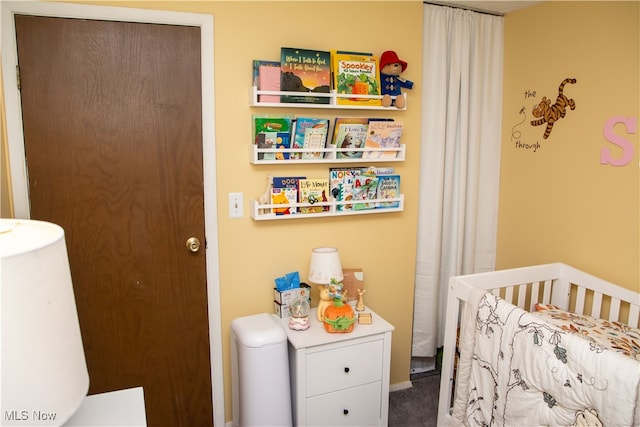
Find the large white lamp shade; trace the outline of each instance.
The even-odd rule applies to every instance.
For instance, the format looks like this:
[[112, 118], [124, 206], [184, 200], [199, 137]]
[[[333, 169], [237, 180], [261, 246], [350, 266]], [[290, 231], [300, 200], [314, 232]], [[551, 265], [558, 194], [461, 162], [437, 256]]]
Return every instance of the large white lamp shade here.
[[0, 219], [1, 333], [1, 383], [0, 412], [3, 426], [25, 426], [62, 425], [79, 407], [88, 391], [89, 380], [77, 314], [63, 229], [57, 225], [41, 221]]

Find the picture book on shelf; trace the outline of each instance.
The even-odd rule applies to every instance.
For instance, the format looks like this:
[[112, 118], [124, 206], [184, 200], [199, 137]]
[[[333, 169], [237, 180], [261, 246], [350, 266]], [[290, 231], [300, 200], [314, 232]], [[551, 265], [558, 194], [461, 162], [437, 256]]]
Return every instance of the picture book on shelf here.
[[[356, 176], [361, 174], [367, 169], [359, 168], [350, 167], [346, 168], [329, 168], [330, 194], [337, 202], [350, 201], [353, 199], [353, 188]], [[353, 205], [339, 203], [335, 206], [337, 211], [345, 211], [353, 209]]]
[[[333, 87], [337, 94], [376, 95], [380, 96], [380, 77], [379, 62], [376, 56], [363, 54], [334, 51], [332, 57]], [[381, 98], [367, 98], [337, 97], [336, 103], [343, 105], [358, 105], [381, 106]]]
[[[310, 149], [317, 148], [321, 149], [325, 148], [325, 145], [327, 137], [327, 129], [326, 125], [321, 127], [310, 127], [305, 130], [303, 145], [303, 149]], [[312, 152], [308, 152], [304, 151], [306, 152], [302, 152], [302, 159], [320, 159], [324, 157], [324, 151]]]
[[385, 175], [389, 175], [394, 174], [394, 168], [392, 167], [382, 167], [370, 166], [370, 167], [366, 169], [363, 173], [371, 175], [378, 175], [376, 176]]
[[[275, 148], [280, 150], [281, 149], [283, 150], [291, 148], [291, 140], [290, 142], [291, 135], [287, 132], [276, 132], [276, 143]], [[286, 151], [281, 151], [283, 152], [278, 152], [274, 153], [275, 159], [278, 160], [288, 160], [290, 156], [290, 153]]]
[[330, 98], [325, 96], [313, 96], [312, 93], [329, 93], [331, 85], [331, 55], [329, 51], [283, 47], [281, 49], [281, 59], [280, 90], [286, 92], [302, 92], [309, 93], [309, 95], [281, 95], [280, 102], [287, 103], [305, 103], [326, 104], [330, 104]]
[[[290, 148], [290, 134], [287, 132], [260, 132], [256, 137], [256, 143], [258, 148], [275, 149], [286, 149]], [[283, 152], [258, 152], [258, 160], [284, 160], [289, 159], [289, 152], [281, 151]]]
[[[281, 70], [280, 67], [280, 62], [275, 61], [257, 60], [253, 60], [254, 78], [254, 85], [259, 90], [276, 91], [280, 91]], [[258, 95], [258, 102], [267, 102], [280, 103], [280, 95]]]
[[363, 151], [346, 151], [349, 149], [363, 149], [365, 146], [365, 141], [367, 136], [368, 124], [340, 124], [338, 130], [336, 141], [336, 158], [362, 158], [363, 154]]
[[[398, 121], [370, 121], [367, 133], [367, 137], [365, 141], [365, 148], [375, 149], [386, 148], [399, 148], [403, 127], [403, 123]], [[383, 158], [396, 157], [399, 151], [365, 151], [362, 158]]]
[[[329, 180], [326, 178], [308, 178], [299, 180], [298, 187], [299, 197], [300, 203], [306, 203], [312, 205], [319, 203], [327, 202], [329, 194]], [[329, 206], [301, 206], [299, 209], [300, 213], [317, 213], [329, 210]]]
[[[271, 189], [271, 204], [282, 204], [286, 205], [295, 204], [297, 201], [297, 189], [288, 187], [282, 188], [275, 188], [275, 187]], [[272, 213], [275, 213], [277, 215], [287, 215], [294, 214], [298, 211], [295, 206], [287, 206], [282, 208], [272, 208]]]
[[377, 189], [378, 177], [373, 175], [360, 175], [355, 177], [353, 187], [353, 199], [354, 201], [353, 210], [358, 210], [375, 209], [375, 202], [373, 202], [377, 196]]
[[[308, 117], [299, 117], [295, 119], [293, 126], [292, 148], [305, 148], [305, 138], [307, 134], [307, 129], [311, 128], [320, 129], [324, 129], [325, 139], [324, 139], [322, 147], [308, 147], [311, 148], [324, 148], [324, 143], [328, 131], [329, 123], [329, 119]], [[290, 158], [295, 159], [306, 158], [308, 157], [303, 157], [301, 152], [292, 152]]]
[[293, 118], [293, 116], [289, 115], [273, 116], [275, 115], [264, 115], [254, 114], [252, 117], [252, 127], [254, 138], [261, 132], [289, 132], [290, 134]]
[[331, 144], [335, 145], [336, 143], [337, 136], [340, 125], [345, 124], [368, 124], [370, 119], [365, 117], [336, 117], [334, 120], [333, 127], [331, 133], [332, 137], [331, 138]]
[[[378, 175], [377, 194], [376, 199], [391, 199], [400, 197], [400, 175]], [[378, 201], [376, 204], [376, 208], [395, 208], [400, 206], [400, 201], [390, 201], [386, 202], [382, 201]]]
[[[272, 179], [272, 204], [290, 204], [299, 202], [298, 193], [298, 181], [307, 177], [303, 176], [286, 176], [282, 177], [274, 176]], [[277, 209], [272, 211], [278, 215], [294, 214], [298, 211], [296, 206], [292, 206], [286, 209]], [[274, 199], [274, 192], [277, 197], [277, 203]], [[283, 189], [287, 189], [287, 191], [279, 191]], [[283, 201], [286, 196], [287, 202]]]
[[[280, 116], [258, 115], [252, 115], [252, 130], [254, 137], [254, 143], [261, 149], [289, 148], [291, 139], [290, 133], [292, 124], [292, 116]], [[284, 159], [288, 153], [262, 152], [258, 152], [258, 160], [267, 160]]]

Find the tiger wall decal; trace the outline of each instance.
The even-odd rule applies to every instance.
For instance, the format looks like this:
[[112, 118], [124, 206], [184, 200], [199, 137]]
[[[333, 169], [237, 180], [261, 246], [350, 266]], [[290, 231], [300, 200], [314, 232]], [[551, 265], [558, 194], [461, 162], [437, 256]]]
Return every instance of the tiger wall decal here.
[[574, 84], [578, 81], [574, 78], [566, 78], [560, 83], [558, 91], [558, 95], [554, 104], [546, 97], [543, 97], [539, 104], [533, 106], [532, 115], [540, 119], [530, 121], [532, 126], [539, 126], [546, 123], [546, 128], [543, 136], [544, 140], [548, 138], [552, 130], [554, 123], [560, 119], [566, 116], [567, 107], [574, 111], [576, 107], [575, 101], [564, 95], [563, 91], [566, 84]]

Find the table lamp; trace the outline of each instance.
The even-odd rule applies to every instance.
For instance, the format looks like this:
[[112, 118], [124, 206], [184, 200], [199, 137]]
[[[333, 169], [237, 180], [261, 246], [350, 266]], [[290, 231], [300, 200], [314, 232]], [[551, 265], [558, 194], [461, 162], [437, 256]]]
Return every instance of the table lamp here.
[[337, 249], [333, 247], [319, 247], [312, 250], [309, 270], [308, 281], [312, 283], [320, 286], [320, 301], [317, 308], [317, 317], [318, 321], [324, 321], [324, 310], [332, 301], [328, 296], [328, 284], [334, 279], [339, 282], [344, 279], [339, 254]]
[[80, 406], [88, 391], [89, 379], [80, 331], [63, 229], [57, 225], [41, 221], [0, 219], [1, 339], [1, 383], [0, 411], [3, 426], [15, 425], [26, 426], [63, 425]]

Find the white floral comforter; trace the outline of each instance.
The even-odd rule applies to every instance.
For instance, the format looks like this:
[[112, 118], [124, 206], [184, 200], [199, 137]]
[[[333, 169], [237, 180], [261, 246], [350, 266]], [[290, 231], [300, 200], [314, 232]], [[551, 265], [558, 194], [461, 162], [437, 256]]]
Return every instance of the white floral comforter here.
[[640, 426], [640, 363], [632, 358], [610, 351], [596, 348], [579, 335], [569, 333], [540, 317], [520, 309], [489, 293], [477, 291], [473, 293], [465, 314], [468, 320], [461, 329], [453, 418], [457, 424], [476, 426], [539, 426], [543, 425]]

